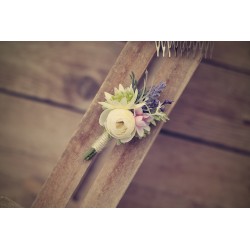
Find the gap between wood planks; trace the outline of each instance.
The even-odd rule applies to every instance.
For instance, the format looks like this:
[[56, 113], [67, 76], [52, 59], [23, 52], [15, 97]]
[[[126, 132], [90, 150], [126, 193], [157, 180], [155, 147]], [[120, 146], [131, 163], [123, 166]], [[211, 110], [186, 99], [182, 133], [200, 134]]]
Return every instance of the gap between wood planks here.
[[3, 94], [10, 96], [19, 98], [23, 99], [40, 103], [51, 106], [63, 109], [65, 109], [79, 114], [83, 114], [87, 111], [79, 108], [65, 103], [61, 103], [54, 101], [50, 99], [40, 98], [42, 97], [33, 96], [15, 91], [6, 89], [2, 87], [0, 87], [0, 93]]
[[[75, 110], [74, 107], [71, 110], [71, 105], [66, 105], [62, 103], [60, 103], [60, 100], [52, 101], [52, 105], [50, 102], [51, 100], [45, 98], [41, 97], [35, 98], [31, 95], [30, 96], [25, 93], [24, 96], [27, 96], [30, 101], [34, 100], [34, 104], [36, 100], [34, 99], [37, 99], [37, 103], [41, 103], [45, 104], [49, 107], [50, 106], [54, 106], [57, 108], [61, 108], [61, 113], [62, 111], [67, 109], [67, 106], [71, 114], [77, 113], [82, 115], [83, 114], [83, 110], [80, 108], [79, 110]], [[8, 95], [12, 95], [13, 94], [13, 98], [14, 97], [22, 97], [22, 93], [21, 96], [20, 96], [18, 90], [14, 90], [14, 92], [15, 93], [11, 93], [12, 89], [8, 94]], [[167, 130], [174, 133], [175, 133], [175, 137], [177, 134], [177, 137], [182, 135], [181, 133], [186, 130], [181, 130], [180, 133], [179, 133], [175, 131]], [[197, 137], [193, 137], [197, 135], [191, 136], [188, 135], [189, 139], [199, 139], [199, 134]], [[184, 143], [179, 140], [181, 144]], [[216, 68], [214, 65], [213, 66], [213, 68]], [[20, 100], [22, 99], [24, 98], [20, 98]], [[185, 134], [183, 135], [185, 136], [187, 135]], [[170, 138], [169, 138], [170, 140], [172, 139]], [[42, 106], [44, 105], [39, 105]], [[55, 106], [54, 104], [55, 102]], [[205, 141], [207, 141], [206, 139]], [[209, 142], [210, 144], [210, 141]], [[212, 147], [211, 148], [212, 150]]]
[[125, 194], [118, 207], [249, 207], [250, 202], [249, 197], [249, 180], [250, 176], [249, 163], [250, 158], [209, 147], [198, 145], [192, 142], [184, 141], [169, 137], [166, 142], [164, 135], [159, 135], [154, 145], [149, 152], [142, 165]]
[[[87, 169], [91, 163], [82, 160], [81, 154], [87, 150], [93, 142], [103, 130], [96, 121], [96, 117], [101, 113], [101, 106], [97, 103], [103, 99], [103, 93], [112, 91], [116, 85], [115, 82], [123, 82], [128, 84], [129, 80], [129, 74], [132, 69], [139, 79], [142, 76], [155, 53], [155, 49], [152, 43], [144, 42], [137, 42], [135, 43], [127, 43], [111, 69], [78, 126], [76, 131], [71, 138], [62, 155], [38, 195], [32, 206], [33, 207], [65, 207]], [[85, 197], [83, 206], [92, 206], [96, 207], [95, 203], [97, 202], [103, 207], [110, 206], [115, 207], [123, 194], [125, 189], [131, 180], [132, 175], [147, 152], [142, 148], [151, 146], [145, 143], [140, 145], [141, 151], [141, 158], [135, 158], [131, 152], [131, 147], [134, 147], [135, 142], [132, 144], [124, 145], [123, 147], [115, 148], [112, 152], [112, 157], [107, 160], [102, 168], [106, 174], [110, 172], [116, 171], [116, 175], [111, 181], [104, 176], [102, 170], [98, 177], [101, 181], [98, 186], [91, 185], [92, 194], [95, 193], [100, 198], [92, 200], [86, 198], [95, 198], [88, 192], [90, 196]], [[179, 81], [169, 89], [169, 95], [178, 99], [183, 85], [187, 83], [188, 77], [185, 73], [192, 73], [193, 68], [197, 65], [199, 56], [190, 65], [189, 61], [181, 61], [179, 65], [185, 68], [184, 73], [179, 75]], [[99, 188], [102, 185], [112, 191], [103, 193], [103, 189], [101, 189], [101, 196], [99, 196]], [[128, 154], [132, 156], [126, 162], [122, 160]], [[134, 162], [134, 168], [129, 168], [130, 164], [129, 160]], [[149, 143], [153, 141], [151, 136]], [[117, 173], [117, 168], [121, 168]], [[158, 132], [155, 128], [154, 133]], [[106, 199], [108, 195], [110, 199]], [[162, 76], [159, 73], [159, 78]], [[183, 79], [180, 77], [187, 77]]]
[[[236, 147], [232, 147], [224, 144], [204, 139], [186, 134], [173, 131], [162, 128], [160, 132], [161, 135], [172, 137], [186, 141], [190, 141], [195, 143], [204, 145], [226, 151], [250, 157], [250, 151], [241, 149]], [[5, 89], [0, 87], [0, 93], [3, 94], [18, 98], [25, 99], [30, 101], [34, 101], [40, 103], [53, 106], [59, 108], [63, 109], [83, 115], [86, 111], [83, 109], [78, 108], [67, 104], [60, 103], [47, 99], [40, 98], [38, 97], [32, 96], [14, 91]]]
[[[43, 98], [36, 96], [31, 95], [22, 93], [2, 87], [0, 87], [0, 93], [15, 97], [24, 99], [53, 106], [55, 107], [64, 109], [81, 114], [82, 114], [87, 111], [84, 109], [79, 108], [75, 106], [64, 103], [61, 103], [47, 98]], [[206, 59], [202, 59], [201, 63], [211, 65], [211, 66], [231, 71], [242, 74], [249, 75], [250, 77], [250, 70], [246, 69], [243, 69], [230, 64], [222, 63], [218, 61]]]
[[230, 152], [250, 157], [250, 151], [237, 148], [238, 147], [231, 147], [227, 145], [220, 143], [215, 142], [206, 140], [198, 137], [191, 136], [186, 134], [175, 132], [170, 130], [162, 129], [160, 132], [162, 135], [167, 136], [173, 137], [179, 139], [196, 143], [219, 149]]
[[203, 59], [201, 63], [210, 65], [215, 67], [220, 68], [231, 71], [238, 73], [243, 74], [250, 76], [250, 70], [238, 67], [237, 66], [224, 63], [220, 62], [215, 60]]

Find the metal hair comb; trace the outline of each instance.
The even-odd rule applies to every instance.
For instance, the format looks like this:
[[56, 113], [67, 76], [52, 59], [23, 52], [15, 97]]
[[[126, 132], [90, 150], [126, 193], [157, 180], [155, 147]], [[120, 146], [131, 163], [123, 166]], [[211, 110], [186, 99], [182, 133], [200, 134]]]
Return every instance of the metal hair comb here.
[[169, 57], [176, 56], [174, 57], [180, 56], [195, 57], [198, 52], [202, 53], [203, 57], [206, 59], [211, 59], [214, 47], [214, 42], [208, 41], [156, 41], [155, 43], [157, 51], [157, 57], [161, 56], [160, 55], [161, 51], [164, 58], [166, 54], [166, 52], [168, 57]]

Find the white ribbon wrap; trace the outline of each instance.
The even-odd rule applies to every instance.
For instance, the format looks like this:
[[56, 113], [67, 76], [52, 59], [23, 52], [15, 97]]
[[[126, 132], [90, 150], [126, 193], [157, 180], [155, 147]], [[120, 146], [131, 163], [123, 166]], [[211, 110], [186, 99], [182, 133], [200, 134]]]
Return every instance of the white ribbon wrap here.
[[95, 149], [97, 153], [101, 152], [103, 149], [107, 144], [111, 138], [110, 137], [110, 136], [106, 130], [95, 142], [92, 146], [92, 148], [94, 148]]

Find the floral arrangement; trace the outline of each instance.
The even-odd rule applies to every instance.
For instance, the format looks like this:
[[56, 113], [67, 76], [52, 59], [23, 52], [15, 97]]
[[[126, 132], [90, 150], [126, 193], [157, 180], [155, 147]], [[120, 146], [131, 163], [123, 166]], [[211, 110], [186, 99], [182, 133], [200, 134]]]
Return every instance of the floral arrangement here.
[[167, 84], [162, 82], [157, 85], [153, 86], [149, 89], [146, 89], [147, 75], [147, 71], [144, 81], [144, 86], [140, 89], [138, 89], [138, 83], [133, 72], [131, 73], [131, 85], [125, 89], [120, 83], [118, 89], [115, 87], [113, 95], [105, 92], [105, 102], [99, 102], [103, 109], [99, 119], [99, 124], [104, 127], [105, 131], [92, 146], [90, 150], [85, 155], [85, 160], [89, 160], [96, 154], [101, 151], [105, 147], [109, 140], [113, 138], [117, 140], [117, 144], [122, 144], [131, 141], [134, 137], [143, 138], [150, 134], [150, 126], [152, 125], [156, 126], [156, 121], [161, 121], [165, 122], [169, 119], [164, 111], [166, 105], [172, 103], [172, 101], [167, 100], [160, 102], [159, 98], [161, 93]]

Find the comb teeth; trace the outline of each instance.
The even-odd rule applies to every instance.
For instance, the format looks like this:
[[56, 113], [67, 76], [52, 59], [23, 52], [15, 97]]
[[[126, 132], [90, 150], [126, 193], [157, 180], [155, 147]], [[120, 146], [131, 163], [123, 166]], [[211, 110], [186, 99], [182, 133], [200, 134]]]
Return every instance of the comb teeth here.
[[157, 51], [157, 57], [159, 57], [161, 53], [163, 57], [167, 56], [168, 57], [173, 57], [181, 56], [192, 57], [194, 58], [198, 52], [202, 53], [202, 56], [206, 59], [211, 59], [214, 47], [214, 42], [208, 41], [156, 41], [155, 43]]

